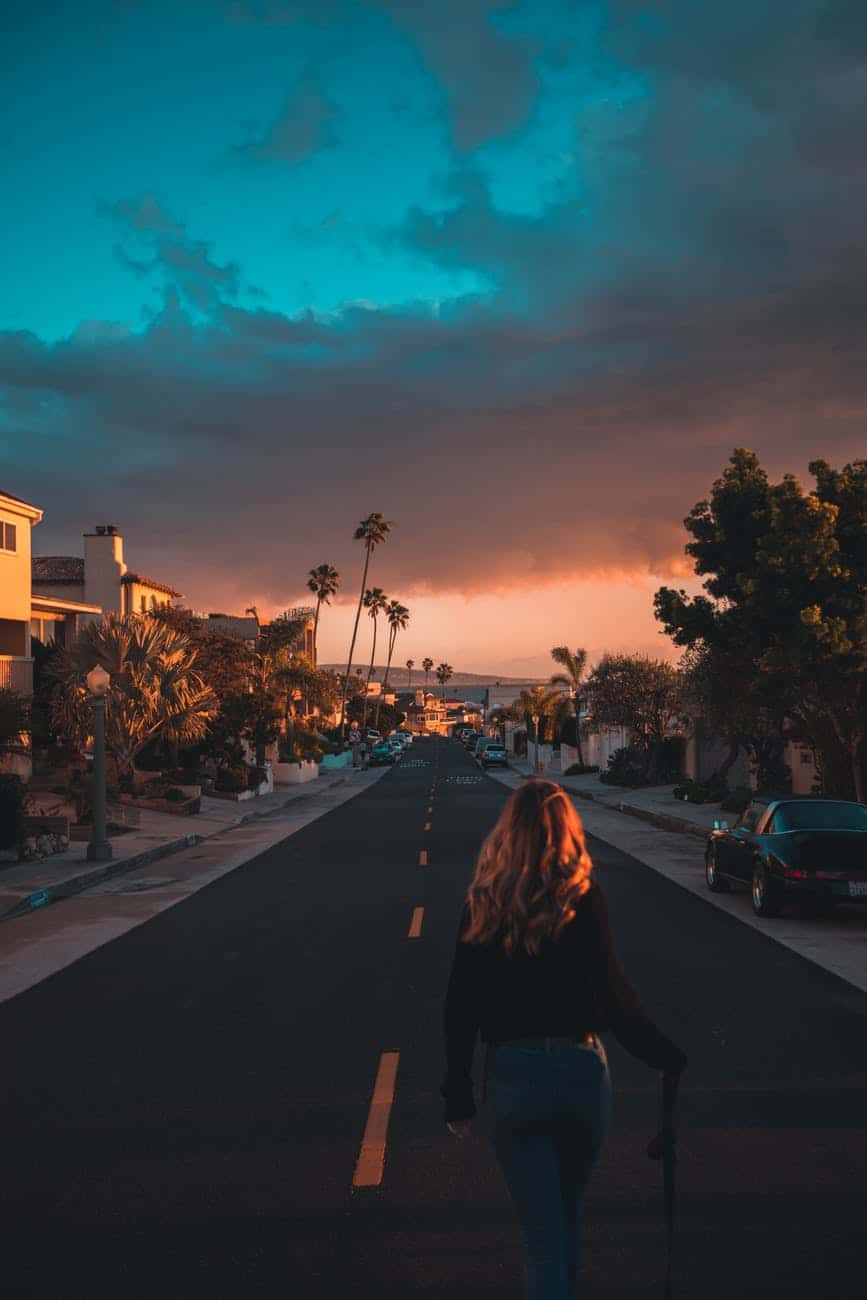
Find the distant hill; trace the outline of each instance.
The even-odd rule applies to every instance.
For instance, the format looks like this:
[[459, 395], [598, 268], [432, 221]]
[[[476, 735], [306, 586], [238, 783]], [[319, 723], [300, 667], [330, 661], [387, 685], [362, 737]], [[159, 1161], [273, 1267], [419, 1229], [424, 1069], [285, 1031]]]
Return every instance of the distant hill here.
[[[504, 686], [513, 685], [543, 684], [547, 679], [538, 678], [500, 676], [496, 674], [476, 674], [455, 670], [446, 687], [447, 692], [452, 692], [456, 685]], [[406, 690], [407, 670], [404, 666], [393, 664], [391, 668], [391, 684], [398, 688]], [[424, 684], [424, 670], [417, 667], [412, 670], [412, 689]], [[373, 671], [373, 679], [382, 681], [385, 671], [385, 665], [376, 665]], [[342, 673], [347, 666], [343, 664], [321, 664], [320, 667]], [[435, 677], [435, 672], [431, 672], [427, 686], [433, 689], [441, 689]], [[366, 665], [361, 671], [361, 675], [366, 678], [367, 670]]]

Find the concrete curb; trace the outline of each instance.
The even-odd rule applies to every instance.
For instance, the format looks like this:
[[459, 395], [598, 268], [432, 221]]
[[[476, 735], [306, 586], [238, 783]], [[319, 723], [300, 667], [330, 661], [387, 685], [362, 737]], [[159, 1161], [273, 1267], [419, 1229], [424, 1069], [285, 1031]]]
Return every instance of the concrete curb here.
[[[315, 790], [305, 788], [304, 792], [288, 797], [283, 803], [262, 811], [251, 811], [241, 815], [233, 822], [221, 827], [210, 835], [187, 834], [119, 860], [89, 867], [77, 875], [22, 897], [10, 908], [0, 914], [0, 922], [13, 919], [80, 893], [97, 884], [126, 872], [170, 856], [185, 849], [205, 842], [224, 832], [283, 811], [286, 807], [300, 802], [308, 795], [312, 795]], [[347, 777], [339, 776], [319, 788], [320, 792], [345, 783]]]

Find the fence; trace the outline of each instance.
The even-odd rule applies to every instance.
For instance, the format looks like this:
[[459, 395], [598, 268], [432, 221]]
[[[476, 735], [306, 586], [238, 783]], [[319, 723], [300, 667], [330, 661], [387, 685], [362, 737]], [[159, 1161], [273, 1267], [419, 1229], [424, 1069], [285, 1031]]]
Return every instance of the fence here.
[[26, 695], [31, 695], [33, 690], [33, 660], [29, 658], [6, 656], [0, 656], [0, 688], [12, 689]]

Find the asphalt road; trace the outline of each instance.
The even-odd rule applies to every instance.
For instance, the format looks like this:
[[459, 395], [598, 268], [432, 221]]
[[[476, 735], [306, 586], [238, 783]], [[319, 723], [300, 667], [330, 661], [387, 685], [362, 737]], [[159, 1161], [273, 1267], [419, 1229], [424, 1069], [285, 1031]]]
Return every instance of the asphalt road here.
[[[414, 744], [401, 765], [361, 795], [180, 904], [0, 1006], [2, 1153], [0, 1292], [6, 1297], [256, 1297], [456, 1298], [521, 1296], [521, 1249], [510, 1206], [482, 1133], [460, 1143], [443, 1128], [438, 1087], [442, 1071], [440, 1011], [461, 899], [478, 845], [509, 792], [481, 775], [458, 743], [431, 740]], [[691, 1055], [682, 1097], [675, 1297], [716, 1300], [775, 1297], [851, 1300], [864, 1297], [864, 1172], [867, 1167], [867, 997], [614, 849], [591, 841], [598, 877], [607, 892], [623, 961], [658, 1021]], [[660, 1171], [643, 1153], [656, 1121], [657, 1078], [609, 1043], [616, 1094], [615, 1125], [589, 1193], [584, 1296], [612, 1299], [661, 1296], [663, 1231]], [[352, 1180], [381, 1053], [400, 1053], [382, 1186], [354, 1190]], [[416, 907], [425, 908], [420, 939], [406, 937]]]

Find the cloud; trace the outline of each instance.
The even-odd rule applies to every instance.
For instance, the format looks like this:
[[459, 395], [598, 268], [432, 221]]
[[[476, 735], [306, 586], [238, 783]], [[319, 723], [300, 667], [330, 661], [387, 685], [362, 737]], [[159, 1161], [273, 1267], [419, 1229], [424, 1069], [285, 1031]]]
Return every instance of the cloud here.
[[[756, 448], [771, 473], [802, 472], [816, 454], [840, 462], [863, 455], [867, 383], [867, 250], [862, 229], [867, 190], [862, 117], [867, 26], [859, 9], [795, 0], [783, 27], [777, 4], [734, 0], [721, 12], [675, 0], [655, 6], [612, 0], [606, 52], [635, 79], [632, 97], [575, 99], [573, 139], [560, 181], [535, 210], [506, 208], [475, 159], [456, 162], [438, 206], [417, 204], [394, 223], [385, 244], [447, 270], [471, 269], [488, 289], [474, 296], [378, 307], [361, 300], [327, 316], [240, 303], [241, 268], [224, 261], [150, 196], [112, 208], [132, 270], [161, 279], [161, 308], [141, 329], [94, 324], [53, 346], [25, 333], [0, 334], [0, 433], [14, 440], [28, 472], [20, 490], [45, 506], [42, 547], [107, 512], [149, 541], [154, 560], [202, 605], [219, 583], [246, 585], [280, 602], [312, 563], [356, 564], [353, 523], [377, 508], [396, 521], [394, 536], [378, 561], [378, 579], [387, 590], [479, 593], [504, 589], [539, 590], [566, 579], [669, 575], [684, 567], [682, 521], [739, 444]], [[510, 44], [490, 23], [492, 5], [468, 4], [466, 20]], [[357, 237], [350, 218], [324, 222], [319, 238]], [[421, 8], [394, 2], [395, 21], [420, 29]], [[459, 42], [436, 12], [432, 42]]]
[[337, 114], [336, 107], [323, 91], [318, 75], [309, 69], [300, 78], [289, 95], [283, 111], [259, 134], [255, 134], [240, 147], [239, 151], [243, 156], [256, 161], [274, 161], [298, 164], [323, 148], [335, 142], [334, 124]]
[[388, 14], [396, 26], [416, 45], [442, 89], [447, 103], [452, 144], [458, 154], [468, 154], [488, 141], [508, 135], [525, 123], [537, 98], [540, 86], [533, 62], [542, 45], [538, 38], [522, 33], [505, 33], [491, 21], [517, 7], [507, 0], [451, 0], [433, 5], [424, 0], [374, 0], [373, 6]]
[[[235, 298], [240, 290], [239, 268], [235, 262], [220, 264], [212, 258], [208, 241], [192, 239], [184, 225], [176, 221], [149, 193], [138, 198], [119, 200], [113, 204], [101, 204], [99, 210], [112, 219], [122, 232], [123, 239], [115, 244], [115, 254], [122, 265], [135, 274], [143, 276], [158, 273], [164, 284], [174, 286], [187, 303], [202, 311], [210, 310], [226, 297]], [[125, 241], [131, 238], [148, 255], [137, 256], [128, 252]]]

